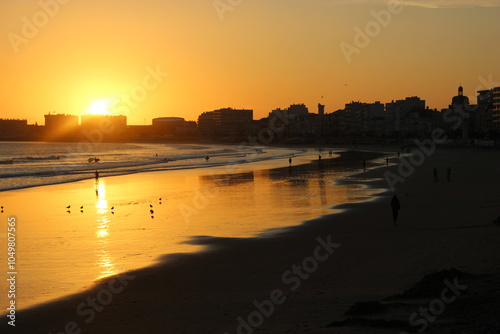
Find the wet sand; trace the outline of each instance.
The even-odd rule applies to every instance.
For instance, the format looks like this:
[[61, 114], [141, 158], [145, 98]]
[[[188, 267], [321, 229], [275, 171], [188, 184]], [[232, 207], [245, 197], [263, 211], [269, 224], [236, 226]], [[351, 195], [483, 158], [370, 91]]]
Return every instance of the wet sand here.
[[[190, 244], [207, 247], [205, 251], [191, 254], [174, 254], [167, 256], [158, 265], [104, 279], [94, 288], [55, 303], [43, 305], [16, 314], [17, 333], [135, 333], [143, 331], [154, 333], [399, 333], [403, 329], [350, 326], [332, 328], [327, 325], [346, 318], [345, 313], [355, 302], [377, 300], [401, 293], [430, 273], [453, 267], [461, 271], [497, 277], [500, 270], [500, 228], [491, 224], [500, 213], [498, 193], [500, 164], [497, 152], [474, 152], [470, 150], [440, 150], [431, 156], [396, 188], [402, 207], [397, 225], [393, 225], [390, 208], [391, 192], [380, 193], [376, 200], [335, 207], [344, 211], [310, 220], [303, 224], [258, 237], [247, 238], [201, 237], [191, 238]], [[438, 327], [438, 333], [454, 333], [452, 315], [445, 313], [431, 325]], [[369, 180], [380, 178], [387, 169], [397, 174], [398, 165], [366, 172], [360, 176]], [[371, 181], [372, 188], [386, 188], [386, 181]], [[440, 183], [433, 182], [432, 171], [435, 166], [440, 173]], [[452, 166], [452, 181], [447, 183], [445, 169]], [[403, 320], [411, 315], [411, 309], [397, 315]], [[468, 328], [470, 333], [480, 333], [479, 326]], [[2, 323], [2, 331], [13, 332], [12, 328]]]

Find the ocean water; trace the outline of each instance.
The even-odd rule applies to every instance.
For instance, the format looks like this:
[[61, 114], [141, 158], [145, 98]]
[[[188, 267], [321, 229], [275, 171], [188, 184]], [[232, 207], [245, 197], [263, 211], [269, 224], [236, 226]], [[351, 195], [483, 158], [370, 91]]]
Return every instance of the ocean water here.
[[[97, 169], [101, 176], [110, 176], [152, 171], [202, 168], [275, 159], [286, 157], [298, 152], [298, 150], [256, 147], [243, 147], [219, 145], [159, 144], [102, 143], [98, 144], [82, 143], [11, 142], [0, 142], [0, 191], [53, 184], [70, 182], [93, 178]], [[100, 159], [97, 163], [90, 159]], [[209, 160], [204, 159], [208, 156]]]

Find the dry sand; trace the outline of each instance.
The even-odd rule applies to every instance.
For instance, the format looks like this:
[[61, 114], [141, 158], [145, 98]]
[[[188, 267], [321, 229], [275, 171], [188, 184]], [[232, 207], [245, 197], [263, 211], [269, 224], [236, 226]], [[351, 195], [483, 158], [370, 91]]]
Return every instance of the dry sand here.
[[[193, 254], [179, 254], [166, 257], [161, 265], [123, 274], [120, 279], [108, 278], [92, 289], [57, 302], [17, 313], [15, 330], [3, 321], [0, 325], [1, 333], [271, 333], [400, 333], [404, 328], [378, 328], [357, 324], [338, 327], [328, 327], [332, 322], [348, 319], [345, 313], [355, 302], [381, 300], [407, 290], [428, 274], [453, 267], [463, 272], [476, 274], [477, 279], [467, 281], [470, 288], [452, 303], [446, 304], [444, 312], [428, 323], [427, 333], [488, 333], [488, 329], [498, 325], [499, 309], [488, 297], [498, 293], [498, 279], [500, 271], [500, 227], [491, 224], [500, 213], [499, 184], [500, 161], [498, 151], [479, 152], [462, 150], [440, 150], [429, 157], [396, 189], [402, 206], [397, 226], [392, 225], [390, 206], [391, 192], [386, 192], [369, 202], [345, 205], [343, 212], [322, 217], [271, 235], [242, 239], [199, 237], [191, 242], [210, 246], [207, 251]], [[433, 298], [421, 298], [416, 300], [402, 299], [392, 310], [377, 315], [381, 319], [407, 319], [422, 306], [429, 305]], [[397, 174], [397, 166], [369, 171], [361, 176], [368, 179], [379, 178], [389, 169]], [[432, 170], [436, 166], [440, 173], [440, 183], [433, 183]], [[447, 183], [445, 169], [452, 166], [452, 181]], [[374, 187], [386, 187], [386, 182], [372, 181]], [[466, 312], [465, 306], [487, 312]], [[96, 299], [95, 311], [89, 306]]]

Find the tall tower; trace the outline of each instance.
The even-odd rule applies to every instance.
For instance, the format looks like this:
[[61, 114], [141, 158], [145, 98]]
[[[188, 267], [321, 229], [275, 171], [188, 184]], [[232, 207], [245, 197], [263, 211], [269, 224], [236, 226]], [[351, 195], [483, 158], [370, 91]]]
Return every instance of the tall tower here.
[[319, 103], [318, 104], [318, 115], [324, 115], [324, 113], [325, 105], [323, 105]]
[[459, 86], [458, 91], [458, 95], [452, 98], [452, 104], [450, 105], [450, 109], [453, 109], [453, 106], [458, 105], [464, 106], [467, 105], [467, 106], [469, 105], [469, 101], [468, 97], [463, 95], [463, 87], [461, 86]]

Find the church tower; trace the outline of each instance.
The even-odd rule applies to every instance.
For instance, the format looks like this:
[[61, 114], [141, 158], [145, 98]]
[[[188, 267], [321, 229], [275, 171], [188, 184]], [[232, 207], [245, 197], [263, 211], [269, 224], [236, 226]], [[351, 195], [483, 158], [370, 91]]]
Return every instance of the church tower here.
[[450, 106], [450, 109], [453, 109], [453, 106], [458, 105], [464, 106], [467, 105], [467, 106], [469, 105], [469, 101], [468, 97], [463, 95], [463, 87], [461, 86], [459, 86], [458, 91], [458, 95], [454, 97], [453, 96], [452, 102]]

